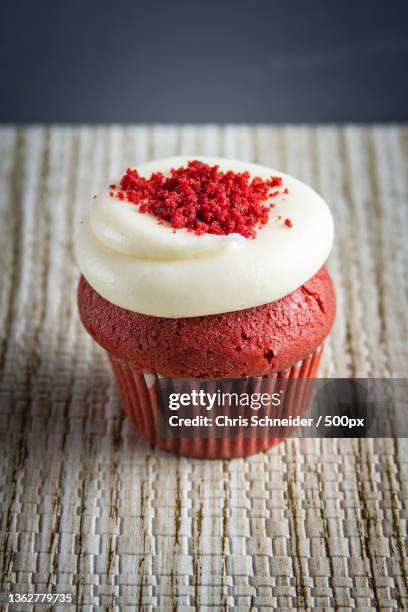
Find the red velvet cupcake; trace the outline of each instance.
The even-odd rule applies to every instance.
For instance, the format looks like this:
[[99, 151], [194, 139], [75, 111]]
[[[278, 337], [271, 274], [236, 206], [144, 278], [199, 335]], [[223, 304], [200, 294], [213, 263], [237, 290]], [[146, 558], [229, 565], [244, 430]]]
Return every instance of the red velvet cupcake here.
[[[316, 376], [324, 339], [331, 329], [335, 313], [335, 293], [324, 263], [331, 248], [333, 236], [332, 218], [326, 204], [312, 189], [293, 178], [261, 166], [227, 160], [174, 158], [150, 163], [127, 172], [94, 200], [88, 220], [83, 225], [77, 241], [77, 257], [82, 273], [78, 290], [78, 304], [82, 323], [91, 336], [108, 352], [125, 409], [136, 429], [152, 443], [182, 455], [207, 458], [227, 458], [243, 456], [266, 449], [285, 436], [266, 429], [261, 435], [241, 419], [239, 428], [187, 427], [177, 430], [168, 426], [169, 398], [193, 391], [209, 395], [226, 391], [233, 394], [274, 394], [285, 380], [292, 381], [290, 396], [279, 407], [279, 414], [302, 414], [307, 406], [303, 382]], [[226, 417], [240, 415], [240, 410], [231, 405], [223, 408]], [[192, 405], [186, 409], [198, 417], [201, 409]]]

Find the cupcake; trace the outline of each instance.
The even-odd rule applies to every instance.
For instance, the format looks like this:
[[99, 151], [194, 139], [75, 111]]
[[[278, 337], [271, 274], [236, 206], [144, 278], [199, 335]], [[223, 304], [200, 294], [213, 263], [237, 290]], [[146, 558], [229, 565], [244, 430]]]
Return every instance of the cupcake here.
[[[330, 277], [324, 265], [333, 242], [333, 221], [328, 207], [319, 195], [304, 183], [267, 167], [219, 158], [175, 157], [144, 164], [126, 172], [93, 199], [89, 216], [82, 224], [76, 243], [77, 260], [82, 274], [78, 286], [78, 310], [86, 331], [108, 352], [125, 411], [138, 432], [157, 446], [181, 455], [208, 458], [229, 458], [243, 456], [267, 449], [288, 435], [292, 426], [277, 431], [272, 427], [254, 427], [248, 417], [253, 406], [239, 400], [264, 395], [263, 415], [303, 416], [310, 394], [304, 383], [316, 377], [325, 338], [331, 329], [335, 314], [335, 295]], [[214, 399], [227, 396], [216, 417], [223, 426], [216, 424]], [[272, 400], [279, 392], [284, 399], [276, 406]], [[174, 410], [175, 398], [185, 398]], [[291, 385], [287, 393], [283, 393], [283, 383]]]

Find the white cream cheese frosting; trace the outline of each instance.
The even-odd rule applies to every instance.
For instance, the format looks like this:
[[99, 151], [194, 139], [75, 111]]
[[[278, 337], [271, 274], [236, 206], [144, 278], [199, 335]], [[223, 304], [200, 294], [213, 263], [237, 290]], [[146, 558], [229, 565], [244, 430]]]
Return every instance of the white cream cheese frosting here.
[[[197, 235], [184, 229], [175, 230], [168, 224], [160, 224], [154, 215], [139, 213], [138, 206], [111, 197], [109, 186], [93, 200], [88, 218], [82, 223], [76, 242], [76, 255], [80, 270], [92, 287], [107, 300], [125, 309], [149, 315], [175, 318], [207, 315], [245, 309], [277, 300], [299, 287], [316, 273], [327, 259], [333, 243], [333, 220], [329, 209], [324, 201], [313, 189], [296, 179], [280, 172], [263, 166], [220, 158], [191, 156], [169, 158], [140, 165], [136, 168], [141, 176], [149, 177], [154, 172], [168, 173], [170, 169], [185, 166], [192, 159], [219, 166], [222, 171], [248, 172], [267, 180], [272, 176], [280, 176], [288, 193], [283, 190], [270, 201], [274, 203], [267, 224], [260, 227], [254, 239], [235, 234], [221, 236], [210, 234]], [[286, 217], [293, 222], [289, 229], [283, 222]]]

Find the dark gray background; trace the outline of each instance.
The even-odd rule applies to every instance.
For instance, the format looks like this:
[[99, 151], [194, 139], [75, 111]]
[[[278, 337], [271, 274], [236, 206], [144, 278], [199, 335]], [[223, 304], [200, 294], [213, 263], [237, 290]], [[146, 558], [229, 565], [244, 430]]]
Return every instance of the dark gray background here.
[[408, 50], [408, 2], [302, 0], [221, 0], [191, 1], [171, 0], [98, 0], [2, 2], [0, 25], [1, 95], [0, 122], [284, 122], [403, 121], [408, 120], [407, 87]]

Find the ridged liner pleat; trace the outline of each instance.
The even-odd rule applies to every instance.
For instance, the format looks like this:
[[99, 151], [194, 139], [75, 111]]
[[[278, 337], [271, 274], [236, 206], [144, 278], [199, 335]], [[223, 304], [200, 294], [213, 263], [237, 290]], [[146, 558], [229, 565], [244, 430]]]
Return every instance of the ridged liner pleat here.
[[[209, 428], [209, 437], [202, 437], [202, 431], [195, 436], [193, 429], [188, 437], [164, 436], [160, 435], [160, 414], [163, 407], [162, 388], [164, 384], [168, 392], [187, 392], [197, 388], [213, 394], [216, 390], [215, 381], [208, 379], [191, 379], [191, 381], [164, 377], [154, 373], [144, 373], [133, 366], [131, 361], [109, 354], [125, 412], [136, 430], [152, 444], [172, 453], [184, 456], [208, 459], [228, 459], [248, 456], [268, 449], [288, 437], [293, 431], [293, 427], [281, 428], [279, 437], [268, 435], [260, 436], [258, 431], [252, 433], [253, 428], [241, 428], [238, 434], [220, 437], [215, 435], [216, 428]], [[275, 389], [282, 388], [283, 379], [297, 382], [288, 384], [279, 414], [280, 418], [302, 416], [309, 405], [313, 388], [309, 379], [315, 379], [324, 346], [320, 345], [315, 352], [287, 369], [273, 372], [265, 376], [223, 380], [222, 392], [251, 393], [264, 393], [273, 394]], [[200, 414], [199, 408], [192, 407], [191, 418]], [[243, 415], [239, 407], [235, 407], [231, 416]], [[220, 378], [216, 389], [220, 389]]]

